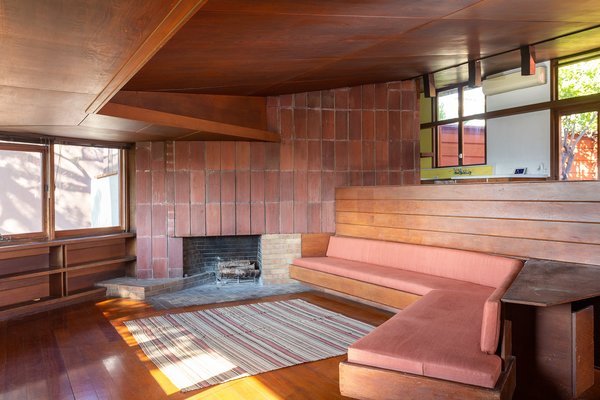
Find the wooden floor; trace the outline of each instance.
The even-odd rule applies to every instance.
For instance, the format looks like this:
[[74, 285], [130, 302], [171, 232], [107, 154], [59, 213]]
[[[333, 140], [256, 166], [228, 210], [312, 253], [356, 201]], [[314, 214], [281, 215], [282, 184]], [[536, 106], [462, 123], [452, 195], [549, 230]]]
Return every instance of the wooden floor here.
[[[188, 393], [180, 393], [156, 367], [147, 359], [125, 327], [122, 321], [173, 312], [179, 312], [240, 304], [301, 298], [326, 308], [378, 326], [393, 314], [319, 292], [308, 292], [290, 295], [274, 296], [262, 299], [158, 311], [141, 301], [111, 299], [94, 304], [87, 303], [7, 322], [0, 322], [0, 400], [84, 399], [148, 400], [157, 399], [312, 399], [342, 399], [338, 387], [338, 365], [343, 356], [282, 369]], [[600, 384], [580, 397], [586, 400], [600, 399]], [[600, 382], [600, 372], [596, 371], [596, 382]]]
[[[19, 320], [0, 323], [0, 400], [80, 399], [224, 399], [342, 399], [338, 387], [338, 365], [343, 356], [282, 369], [188, 393], [180, 393], [143, 354], [124, 325], [122, 321], [173, 312], [188, 311], [216, 307], [216, 305], [198, 306], [158, 312], [144, 302], [120, 299], [111, 299], [95, 304], [89, 303], [40, 314]], [[323, 307], [378, 326], [390, 317], [390, 313], [322, 293], [309, 292], [291, 295], [275, 296], [258, 300], [219, 304], [218, 307], [247, 303], [301, 298]]]

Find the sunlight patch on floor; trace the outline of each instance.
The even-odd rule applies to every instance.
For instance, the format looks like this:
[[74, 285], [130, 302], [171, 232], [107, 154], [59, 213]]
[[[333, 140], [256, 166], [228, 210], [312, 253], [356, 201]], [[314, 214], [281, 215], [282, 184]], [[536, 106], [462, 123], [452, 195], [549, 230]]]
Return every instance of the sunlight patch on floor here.
[[199, 393], [186, 398], [186, 400], [214, 399], [216, 398], [224, 400], [250, 399], [273, 400], [282, 400], [284, 399], [255, 377], [251, 376], [217, 385], [208, 388]]
[[157, 382], [166, 395], [171, 395], [180, 391], [158, 368], [154, 367], [154, 368], [150, 369], [150, 372], [155, 381]]
[[[215, 351], [207, 350], [205, 353], [197, 354], [184, 358], [170, 365], [164, 365], [162, 368], [164, 374], [170, 378], [176, 386], [183, 388], [189, 386], [190, 382], [190, 377], [182, 373], [182, 371], [193, 371], [200, 375], [205, 380], [213, 378], [237, 368], [237, 366], [232, 363], [225, 357]], [[248, 376], [248, 373], [241, 373], [236, 377], [243, 377]]]

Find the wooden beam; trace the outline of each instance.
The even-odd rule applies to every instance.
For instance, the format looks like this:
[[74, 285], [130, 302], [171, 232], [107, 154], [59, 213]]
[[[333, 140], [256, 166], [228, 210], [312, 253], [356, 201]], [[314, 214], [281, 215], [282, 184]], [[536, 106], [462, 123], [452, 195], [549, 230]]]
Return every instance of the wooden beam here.
[[472, 88], [481, 86], [481, 62], [479, 61], [472, 60], [468, 62], [468, 69], [469, 73], [468, 86]]
[[[279, 142], [280, 138], [279, 134], [264, 130], [246, 127], [175, 114], [118, 104], [108, 103], [100, 110], [99, 114], [138, 121], [142, 121], [154, 124], [187, 129], [194, 131], [187, 136], [194, 135], [199, 132], [229, 136], [233, 139], [240, 140], [253, 140], [271, 142]], [[183, 136], [178, 139], [184, 139], [187, 137]]]
[[536, 69], [535, 50], [533, 46], [521, 46], [520, 50], [521, 56], [521, 75], [526, 76], [535, 75]]
[[426, 98], [431, 98], [436, 97], [436, 92], [434, 75], [430, 73], [431, 74], [427, 74], [423, 75], [423, 87], [424, 93]]
[[169, 13], [160, 24], [150, 35], [117, 72], [87, 108], [85, 113], [97, 113], [167, 42], [208, 0], [180, 0], [173, 7]]
[[109, 102], [196, 118], [259, 129], [267, 130], [266, 104], [267, 98], [254, 96], [239, 96], [158, 92], [120, 91]]

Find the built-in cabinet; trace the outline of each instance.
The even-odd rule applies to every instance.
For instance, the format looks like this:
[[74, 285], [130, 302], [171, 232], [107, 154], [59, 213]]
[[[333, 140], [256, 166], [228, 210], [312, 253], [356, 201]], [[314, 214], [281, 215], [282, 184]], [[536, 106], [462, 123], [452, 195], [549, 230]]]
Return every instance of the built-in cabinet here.
[[54, 308], [70, 303], [100, 298], [105, 296], [105, 288], [94, 287], [96, 282], [125, 275], [135, 269], [135, 234], [118, 234], [102, 236], [2, 246], [0, 248], [0, 320]]

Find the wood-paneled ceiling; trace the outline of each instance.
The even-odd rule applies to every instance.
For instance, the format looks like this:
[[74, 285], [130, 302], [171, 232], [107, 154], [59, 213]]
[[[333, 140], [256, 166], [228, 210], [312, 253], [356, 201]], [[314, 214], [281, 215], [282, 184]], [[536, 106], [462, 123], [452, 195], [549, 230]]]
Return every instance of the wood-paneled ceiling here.
[[[210, 0], [124, 88], [128, 90], [142, 90], [254, 95], [273, 95], [360, 84], [407, 79], [476, 59], [517, 49], [522, 45], [537, 43], [589, 28], [600, 24], [600, 3], [596, 0], [569, 2], [562, 0], [426, 0], [414, 1], [398, 0], [354, 1], [340, 0], [318, 1], [279, 0], [275, 1]], [[544, 44], [537, 50], [540, 59], [587, 50], [591, 44], [576, 40]], [[513, 68], [519, 65], [519, 56], [516, 52], [505, 60], [491, 58], [483, 63], [484, 72], [498, 72], [508, 65]], [[438, 81], [448, 83], [452, 81], [455, 70], [439, 75]], [[600, 29], [592, 35], [600, 47]]]
[[[203, 111], [190, 114], [185, 105], [193, 94], [234, 96], [223, 101], [213, 97], [218, 104], [246, 104], [260, 114], [262, 105], [239, 96], [264, 96], [413, 78], [435, 70], [438, 86], [466, 79], [466, 62], [470, 59], [482, 59], [483, 75], [517, 67], [520, 63], [518, 49], [520, 45], [534, 44], [539, 61], [570, 55], [600, 47], [600, 4], [598, 0], [567, 2], [563, 0], [363, 0], [179, 0], [122, 0], [115, 2], [100, 0], [6, 0], [0, 4], [0, 131], [27, 132], [88, 139], [132, 142], [141, 140], [242, 138], [246, 140], [276, 140], [265, 130], [264, 117], [245, 119], [239, 116], [229, 121], [220, 110], [206, 106]], [[212, 104], [211, 98], [204, 97], [199, 103]], [[159, 93], [132, 94], [131, 91]], [[121, 97], [113, 97], [122, 89]]]

